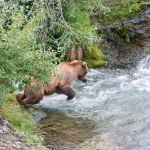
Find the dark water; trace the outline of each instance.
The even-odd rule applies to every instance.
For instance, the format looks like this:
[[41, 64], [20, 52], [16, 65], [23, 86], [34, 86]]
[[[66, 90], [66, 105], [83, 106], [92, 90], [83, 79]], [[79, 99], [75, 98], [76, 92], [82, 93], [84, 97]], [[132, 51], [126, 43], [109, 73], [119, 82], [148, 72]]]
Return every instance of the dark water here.
[[114, 143], [117, 147], [116, 149], [125, 150], [150, 150], [150, 56], [149, 56], [140, 62], [136, 69], [131, 71], [127, 70], [111, 70], [107, 69], [95, 70], [91, 70], [88, 75], [89, 80], [87, 83], [75, 82], [72, 87], [75, 89], [77, 94], [73, 101], [65, 101], [66, 97], [63, 95], [55, 95], [47, 97], [40, 103], [40, 106], [49, 111], [49, 116], [40, 122], [44, 126], [43, 131], [44, 131], [51, 136], [46, 136], [46, 142], [52, 141], [54, 145], [59, 145], [59, 147], [65, 147], [69, 149], [72, 149], [83, 142], [88, 139], [96, 138], [98, 136], [102, 136], [109, 135], [109, 138], [105, 138], [108, 140], [113, 139]]

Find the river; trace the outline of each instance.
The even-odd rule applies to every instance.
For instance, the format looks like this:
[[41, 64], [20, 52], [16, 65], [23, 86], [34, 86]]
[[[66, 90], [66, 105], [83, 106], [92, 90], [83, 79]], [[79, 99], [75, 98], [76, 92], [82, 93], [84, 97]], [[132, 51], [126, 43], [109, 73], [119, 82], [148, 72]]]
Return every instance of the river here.
[[[47, 134], [46, 139], [46, 143], [56, 145], [61, 149], [66, 149], [70, 150], [75, 148], [75, 147], [88, 139], [92, 139], [96, 137], [107, 137], [104, 139], [116, 146], [116, 149], [123, 150], [150, 150], [150, 55], [144, 59], [140, 61], [136, 68], [131, 70], [111, 69], [91, 69], [88, 74], [88, 83], [76, 82], [73, 83], [73, 87], [76, 91], [76, 97], [71, 101], [66, 101], [66, 96], [62, 95], [54, 95], [47, 97], [40, 103], [40, 107], [48, 113], [47, 117], [41, 121], [41, 125], [43, 125], [43, 131]], [[110, 140], [113, 139], [113, 142]]]

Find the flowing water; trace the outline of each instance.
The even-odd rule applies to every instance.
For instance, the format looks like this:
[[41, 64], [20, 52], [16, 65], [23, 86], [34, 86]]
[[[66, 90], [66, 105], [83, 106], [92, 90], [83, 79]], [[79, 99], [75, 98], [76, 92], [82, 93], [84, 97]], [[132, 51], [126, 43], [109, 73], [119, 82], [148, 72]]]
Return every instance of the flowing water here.
[[71, 101], [65, 101], [66, 97], [63, 95], [53, 95], [45, 98], [40, 104], [40, 106], [48, 111], [48, 117], [41, 121], [41, 123], [44, 127], [44, 131], [52, 136], [47, 136], [46, 142], [49, 140], [61, 147], [65, 147], [69, 149], [74, 146], [73, 144], [77, 145], [89, 138], [93, 138], [99, 135], [109, 135], [113, 140], [117, 146], [119, 150], [150, 150], [150, 55], [139, 63], [136, 69], [132, 70], [121, 70], [117, 69], [113, 70], [107, 69], [91, 70], [88, 75], [88, 83], [74, 82], [73, 87], [76, 91], [76, 97]]

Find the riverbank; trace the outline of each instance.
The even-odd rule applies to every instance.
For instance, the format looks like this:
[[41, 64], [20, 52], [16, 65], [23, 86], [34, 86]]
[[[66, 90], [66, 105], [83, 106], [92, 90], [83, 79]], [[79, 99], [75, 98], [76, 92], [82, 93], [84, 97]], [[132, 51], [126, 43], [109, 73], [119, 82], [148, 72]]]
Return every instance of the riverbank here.
[[[15, 97], [16, 96], [12, 94], [7, 94], [3, 103], [0, 107], [0, 147], [5, 147], [2, 149], [6, 150], [11, 149], [11, 144], [14, 150], [21, 149], [30, 149], [43, 150], [48, 149], [44, 146], [44, 142], [42, 134], [40, 131], [40, 128], [38, 122], [36, 122], [36, 119], [38, 118], [34, 118], [35, 114], [34, 113], [35, 110], [31, 108], [29, 109], [25, 109], [21, 107], [20, 106], [16, 100]], [[38, 116], [41, 117], [43, 116]]]
[[36, 144], [28, 144], [24, 139], [22, 135], [14, 129], [13, 128], [12, 126], [8, 121], [4, 120], [2, 116], [0, 114], [0, 149], [3, 150], [40, 150], [37, 146]]

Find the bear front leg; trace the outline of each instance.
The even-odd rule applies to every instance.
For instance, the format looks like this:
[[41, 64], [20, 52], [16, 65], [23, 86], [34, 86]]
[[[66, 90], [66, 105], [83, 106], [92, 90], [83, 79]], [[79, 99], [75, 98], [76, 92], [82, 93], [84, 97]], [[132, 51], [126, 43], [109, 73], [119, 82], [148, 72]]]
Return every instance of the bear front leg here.
[[66, 95], [67, 97], [68, 95], [67, 100], [70, 100], [74, 98], [75, 96], [75, 91], [68, 85], [63, 85], [65, 86], [59, 85], [58, 92], [58, 93], [62, 93]]

